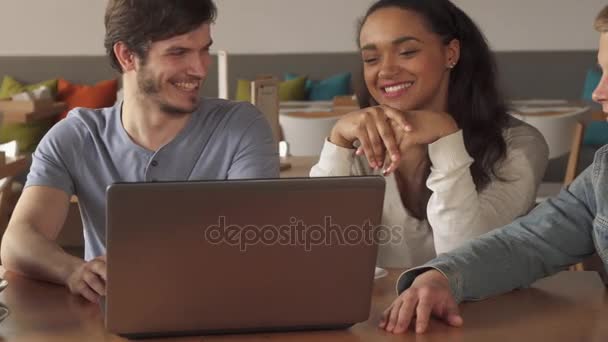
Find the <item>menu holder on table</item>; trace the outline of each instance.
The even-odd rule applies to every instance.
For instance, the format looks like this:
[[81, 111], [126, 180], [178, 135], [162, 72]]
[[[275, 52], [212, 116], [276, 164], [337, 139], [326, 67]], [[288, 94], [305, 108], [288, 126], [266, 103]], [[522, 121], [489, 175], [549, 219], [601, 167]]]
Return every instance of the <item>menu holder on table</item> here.
[[[253, 105], [257, 107], [264, 115], [268, 121], [271, 127], [276, 148], [278, 153], [279, 143], [282, 139], [281, 129], [279, 122], [279, 81], [272, 77], [263, 77], [251, 82], [251, 97]], [[285, 170], [290, 167], [289, 163], [281, 159], [281, 170]]]

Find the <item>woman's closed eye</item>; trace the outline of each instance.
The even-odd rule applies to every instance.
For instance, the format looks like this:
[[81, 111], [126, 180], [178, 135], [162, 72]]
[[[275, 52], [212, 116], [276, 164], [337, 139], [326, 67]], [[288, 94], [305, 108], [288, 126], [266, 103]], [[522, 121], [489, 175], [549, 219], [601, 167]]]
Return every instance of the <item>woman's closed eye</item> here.
[[405, 50], [401, 52], [400, 51], [400, 55], [406, 57], [411, 57], [418, 53], [421, 50]]

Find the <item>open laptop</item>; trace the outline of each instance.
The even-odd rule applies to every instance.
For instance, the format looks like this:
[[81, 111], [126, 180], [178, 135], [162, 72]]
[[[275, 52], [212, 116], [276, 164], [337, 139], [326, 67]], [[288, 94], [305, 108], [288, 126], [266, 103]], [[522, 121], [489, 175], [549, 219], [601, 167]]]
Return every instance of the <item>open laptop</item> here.
[[382, 177], [348, 177], [344, 178], [321, 178], [116, 184], [109, 187], [107, 193], [107, 294], [105, 304], [105, 326], [111, 332], [132, 338], [250, 332], [345, 328], [368, 319], [377, 253], [375, 234], [381, 219], [385, 185]]

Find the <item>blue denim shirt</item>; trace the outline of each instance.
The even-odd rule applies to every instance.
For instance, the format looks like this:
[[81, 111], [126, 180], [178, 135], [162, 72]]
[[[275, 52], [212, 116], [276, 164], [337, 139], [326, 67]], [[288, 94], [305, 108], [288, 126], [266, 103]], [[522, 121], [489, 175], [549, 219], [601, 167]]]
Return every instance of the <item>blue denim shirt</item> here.
[[458, 303], [464, 300], [476, 300], [529, 285], [538, 279], [559, 272], [597, 252], [602, 260], [605, 269], [608, 263], [608, 145], [597, 151], [593, 164], [588, 168], [566, 189], [562, 190], [558, 196], [548, 200], [538, 206], [529, 214], [508, 225], [484, 235], [449, 253], [443, 254], [422, 266], [406, 271], [397, 281], [397, 290], [400, 294], [411, 285], [417, 275], [431, 268], [437, 269], [448, 278], [452, 292]]

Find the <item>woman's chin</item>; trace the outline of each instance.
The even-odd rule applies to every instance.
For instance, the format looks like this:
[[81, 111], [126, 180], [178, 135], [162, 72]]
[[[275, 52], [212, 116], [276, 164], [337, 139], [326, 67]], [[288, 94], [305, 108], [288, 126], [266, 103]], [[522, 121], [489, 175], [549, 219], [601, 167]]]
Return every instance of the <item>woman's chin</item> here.
[[403, 112], [408, 111], [410, 111], [416, 109], [412, 105], [398, 101], [384, 101], [381, 104], [395, 109]]

